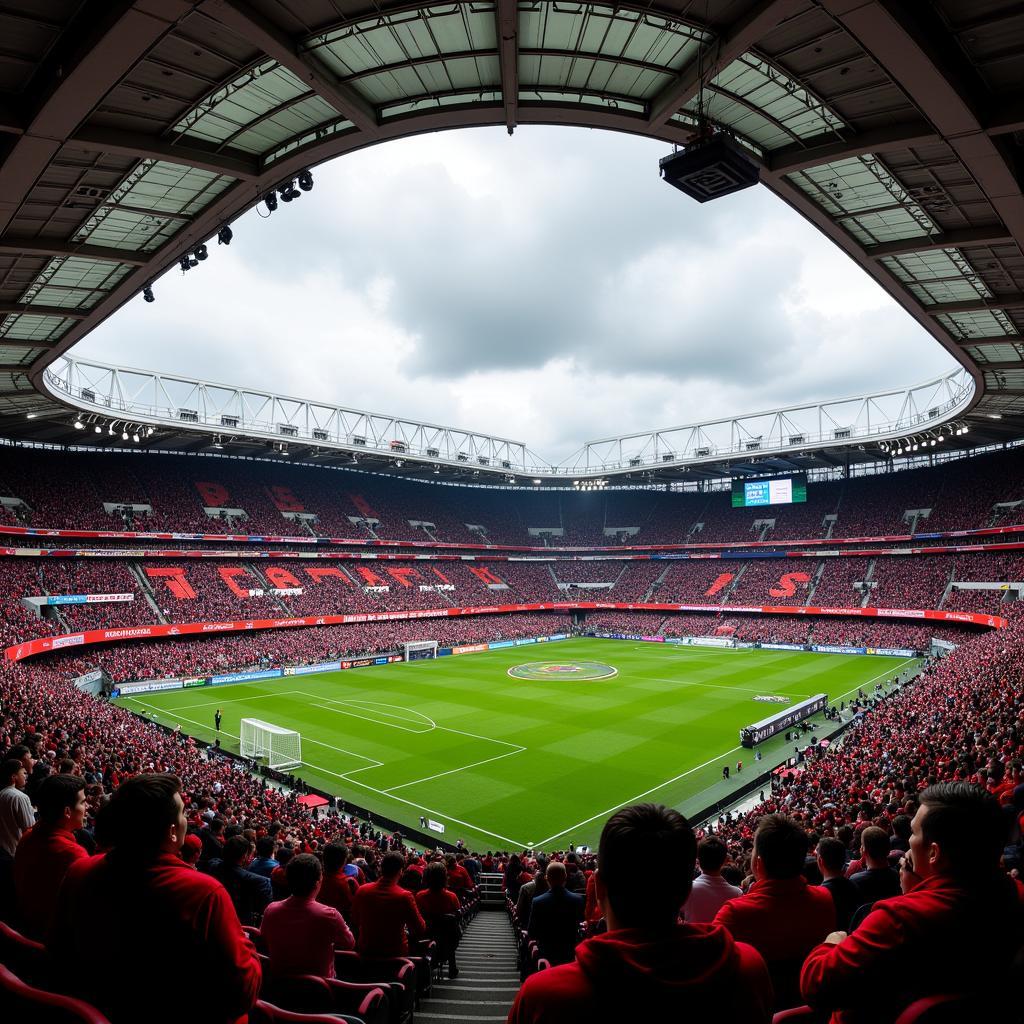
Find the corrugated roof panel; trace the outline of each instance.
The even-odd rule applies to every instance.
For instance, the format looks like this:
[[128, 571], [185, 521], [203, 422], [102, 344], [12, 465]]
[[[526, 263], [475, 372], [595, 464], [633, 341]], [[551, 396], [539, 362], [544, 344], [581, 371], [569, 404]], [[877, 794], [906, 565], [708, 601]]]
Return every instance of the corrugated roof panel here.
[[980, 310], [953, 314], [939, 314], [935, 317], [953, 337], [963, 339], [1000, 336], [998, 335], [1019, 336], [1011, 321], [1002, 310]]
[[218, 175], [214, 172], [164, 161], [149, 161], [145, 171], [132, 185], [125, 194], [125, 201], [149, 209], [173, 211], [186, 215], [198, 213], [235, 182], [234, 178]]
[[17, 364], [27, 366], [36, 358], [46, 350], [40, 349], [27, 349], [23, 347], [5, 347], [0, 342], [0, 362], [8, 365]]
[[[399, 116], [403, 114], [444, 107], [470, 103], [477, 103], [500, 102], [502, 98], [501, 91], [488, 90], [433, 97], [420, 97], [399, 102], [381, 109], [381, 115], [382, 119]], [[496, 123], [502, 120], [502, 115], [496, 115]]]
[[40, 275], [40, 281], [55, 286], [104, 291], [112, 290], [130, 271], [129, 266], [79, 257], [55, 257]]
[[336, 134], [354, 129], [353, 123], [346, 119], [340, 118], [325, 125], [321, 125], [311, 131], [288, 140], [287, 142], [264, 154], [262, 160], [263, 167], [267, 167], [286, 156], [294, 150], [311, 143], [317, 142]]
[[[494, 4], [452, 4], [423, 9], [383, 14], [306, 41], [304, 49], [315, 54], [341, 79], [373, 69], [417, 58], [471, 51], [497, 51]], [[362, 91], [362, 80], [354, 86]]]
[[0, 337], [42, 342], [54, 341], [65, 332], [72, 322], [62, 317], [42, 316], [31, 314], [18, 314], [7, 318], [0, 330]]
[[226, 143], [242, 129], [258, 120], [277, 108], [309, 93], [309, 87], [289, 71], [273, 61], [266, 61], [247, 70], [240, 76], [205, 99], [181, 119], [171, 130], [178, 134], [212, 143]]
[[87, 221], [82, 230], [75, 235], [75, 240], [117, 249], [146, 252], [153, 251], [176, 234], [184, 225], [180, 219], [168, 218], [122, 210], [115, 207], [104, 207]]
[[303, 134], [313, 128], [338, 119], [338, 113], [332, 106], [320, 97], [314, 95], [281, 109], [271, 116], [261, 119], [232, 139], [231, 147], [257, 155], [262, 155], [298, 134]]
[[34, 292], [30, 298], [24, 298], [26, 302], [44, 306], [57, 307], [78, 310], [91, 308], [105, 296], [107, 292], [96, 289], [56, 288], [41, 284]]
[[995, 362], [1001, 362], [1024, 361], [1024, 345], [1006, 344], [996, 344], [981, 346], [967, 346], [965, 350], [980, 364]]

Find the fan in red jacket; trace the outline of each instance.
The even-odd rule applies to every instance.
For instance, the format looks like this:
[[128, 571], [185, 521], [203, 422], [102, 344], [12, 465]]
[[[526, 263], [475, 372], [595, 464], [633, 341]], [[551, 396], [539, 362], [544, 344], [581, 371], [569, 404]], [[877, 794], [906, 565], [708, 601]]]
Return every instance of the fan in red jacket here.
[[880, 901], [852, 935], [835, 931], [808, 955], [800, 978], [803, 997], [815, 1008], [832, 1011], [832, 1024], [889, 1024], [911, 1003], [930, 994], [968, 994], [976, 1020], [998, 1019], [999, 998], [1009, 981], [1011, 962], [1022, 941], [1022, 911], [1016, 887], [998, 868], [1007, 828], [996, 798], [965, 782], [947, 782], [929, 787], [921, 795], [921, 805], [913, 820], [909, 852], [902, 863], [901, 882], [905, 894]]
[[801, 874], [808, 847], [808, 837], [798, 822], [782, 814], [768, 814], [759, 820], [754, 839], [752, 870], [757, 880], [747, 893], [729, 900], [719, 910], [714, 921], [728, 930], [737, 940], [751, 944], [766, 961], [773, 981], [776, 1009], [799, 1005], [799, 974], [805, 955], [835, 928], [835, 906], [827, 889], [807, 885]]
[[[53, 975], [65, 990], [95, 1005], [114, 1024], [178, 1024], [186, 1017], [190, 1024], [228, 1024], [243, 1019], [257, 999], [262, 974], [254, 948], [244, 934], [228, 893], [219, 882], [186, 866], [178, 856], [188, 827], [176, 776], [150, 774], [133, 777], [120, 786], [97, 818], [97, 839], [111, 852], [72, 864], [61, 887], [48, 941], [54, 967]], [[201, 985], [202, 998], [190, 999], [181, 985]]]
[[40, 785], [37, 797], [40, 821], [20, 838], [14, 861], [15, 896], [21, 925], [26, 935], [34, 939], [45, 938], [55, 907], [58, 890], [68, 870], [76, 861], [89, 858], [87, 851], [76, 842], [74, 832], [83, 827], [87, 808], [83, 777], [67, 774], [47, 776]]
[[[508, 1024], [599, 1024], [629, 1020], [639, 1012], [650, 1020], [708, 1019], [756, 1024], [771, 1020], [772, 990], [765, 963], [755, 949], [736, 941], [719, 925], [677, 924], [678, 913], [691, 887], [696, 857], [696, 840], [685, 818], [674, 810], [653, 804], [641, 804], [618, 811], [606, 824], [600, 840], [595, 888], [610, 930], [577, 946], [575, 962], [534, 974], [524, 983], [509, 1014]], [[656, 878], [638, 868], [643, 862], [673, 865], [668, 875]]]

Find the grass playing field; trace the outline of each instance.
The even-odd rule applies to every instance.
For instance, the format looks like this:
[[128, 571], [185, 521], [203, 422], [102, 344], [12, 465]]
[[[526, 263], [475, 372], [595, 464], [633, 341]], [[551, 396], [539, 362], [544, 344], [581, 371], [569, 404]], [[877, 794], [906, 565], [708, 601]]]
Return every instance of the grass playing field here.
[[[692, 813], [725, 795], [720, 769], [742, 758], [745, 772], [753, 771], [752, 751], [739, 749], [738, 730], [785, 707], [753, 700], [756, 696], [785, 695], [794, 703], [823, 691], [837, 701], [911, 667], [914, 662], [886, 657], [665, 646], [624, 641], [581, 639], [458, 657], [204, 689], [189, 689], [120, 699], [122, 705], [209, 741], [214, 737], [214, 710], [223, 709], [222, 745], [237, 750], [240, 718], [255, 718], [301, 732], [304, 767], [298, 772], [312, 785], [415, 827], [421, 814], [444, 823], [446, 841], [464, 838], [471, 847], [498, 849], [534, 846], [549, 849], [594, 842], [611, 810], [642, 798], [670, 804]], [[610, 678], [585, 680], [566, 666], [595, 661], [618, 671]], [[781, 760], [793, 747], [780, 736], [763, 745], [762, 769]], [[542, 662], [556, 667], [526, 673], [541, 678], [519, 679], [508, 674], [519, 665]]]

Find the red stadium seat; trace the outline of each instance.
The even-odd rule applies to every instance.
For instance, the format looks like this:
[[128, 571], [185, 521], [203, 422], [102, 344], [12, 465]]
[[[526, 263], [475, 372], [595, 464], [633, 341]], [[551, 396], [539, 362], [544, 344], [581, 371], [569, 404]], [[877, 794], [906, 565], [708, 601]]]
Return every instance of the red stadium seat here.
[[773, 1015], [772, 1024], [826, 1024], [830, 1016], [827, 1012], [823, 1013], [808, 1006], [801, 1006], [778, 1011]]
[[12, 1022], [30, 1022], [34, 1024], [109, 1024], [107, 1018], [94, 1007], [80, 1000], [44, 991], [27, 985], [5, 967], [0, 966], [0, 1019]]
[[338, 1024], [343, 1021], [347, 1024], [363, 1024], [360, 1018], [345, 1014], [308, 1014], [282, 1009], [260, 999], [248, 1014], [249, 1024]]
[[49, 955], [42, 944], [22, 935], [5, 923], [0, 922], [0, 964], [5, 966], [23, 981], [34, 986], [45, 989], [51, 985]]
[[917, 1000], [905, 1009], [896, 1020], [894, 1024], [961, 1024], [971, 1018], [979, 1020], [994, 1019], [995, 1007], [988, 1007], [994, 1013], [990, 1018], [984, 1007], [979, 1005], [978, 997], [960, 994], [945, 994], [925, 997]]

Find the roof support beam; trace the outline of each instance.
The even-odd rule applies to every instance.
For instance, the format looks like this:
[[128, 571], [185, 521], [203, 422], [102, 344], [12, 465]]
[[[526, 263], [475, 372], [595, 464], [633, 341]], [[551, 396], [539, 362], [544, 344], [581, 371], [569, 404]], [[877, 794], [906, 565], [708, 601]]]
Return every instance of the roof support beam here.
[[719, 31], [716, 38], [701, 50], [700, 55], [683, 68], [674, 80], [650, 100], [648, 126], [654, 127], [667, 120], [698, 93], [699, 89], [729, 64], [740, 56], [783, 20], [805, 5], [799, 0], [759, 0], [732, 24]]
[[[32, 350], [42, 349], [43, 350], [49, 350], [53, 348], [55, 343], [51, 341], [45, 341], [10, 337], [0, 334], [0, 347], [7, 348], [22, 348]], [[27, 371], [27, 367], [20, 368]]]
[[1015, 238], [1001, 226], [990, 228], [978, 228], [958, 229], [930, 236], [878, 244], [867, 249], [868, 256], [873, 259], [950, 248], [965, 248], [1013, 243]]
[[888, 126], [841, 139], [832, 133], [815, 136], [777, 150], [768, 157], [766, 175], [778, 176], [820, 165], [871, 153], [880, 153], [932, 144], [942, 141], [939, 136], [924, 120]]
[[1024, 336], [1018, 335], [1001, 335], [996, 336], [973, 338], [966, 338], [960, 339], [960, 346], [967, 347], [1015, 344], [1019, 345], [1024, 343]]
[[879, 63], [935, 127], [975, 179], [1011, 233], [1019, 239], [1024, 239], [1024, 198], [1011, 166], [968, 102], [969, 86], [976, 82], [976, 74], [952, 44], [947, 31], [930, 5], [899, 4], [886, 0], [823, 0], [823, 5]]
[[298, 45], [281, 26], [276, 24], [242, 0], [205, 0], [201, 7], [204, 12], [227, 27], [285, 67], [341, 114], [367, 135], [375, 136], [379, 129], [376, 111], [358, 92], [340, 81], [324, 63], [311, 52], [301, 52]]
[[139, 267], [148, 265], [150, 257], [135, 252], [85, 244], [77, 244], [56, 239], [42, 238], [33, 239], [13, 236], [0, 236], [0, 253], [16, 255], [78, 257]]
[[924, 310], [931, 315], [990, 310], [1001, 310], [1009, 308], [1024, 308], [1024, 293], [1016, 293], [985, 299], [980, 297], [975, 300], [942, 303], [924, 304]]
[[[67, 319], [80, 320], [86, 319], [89, 315], [90, 310], [74, 309], [69, 309], [25, 303], [0, 302], [0, 316], [15, 314], [26, 314], [40, 316], [62, 317]], [[0, 345], [5, 343], [0, 339]]]
[[[0, 365], [0, 373], [23, 373], [27, 374], [30, 364], [19, 364], [13, 363], [9, 364], [5, 363]], [[6, 346], [6, 341], [0, 337], [0, 343], [5, 344]]]
[[75, 52], [54, 50], [53, 65], [40, 68], [38, 79], [53, 85], [38, 109], [27, 115], [25, 129], [0, 165], [0, 232], [6, 230], [27, 196], [67, 138], [80, 126], [107, 94], [172, 26], [175, 21], [189, 12], [193, 5], [185, 0], [172, 0], [158, 5], [141, 0], [128, 4], [86, 4], [81, 6], [79, 16], [63, 35], [74, 42]]
[[158, 160], [198, 168], [242, 180], [254, 180], [259, 176], [260, 170], [256, 159], [239, 151], [218, 151], [194, 140], [179, 144], [167, 138], [103, 128], [85, 128], [74, 135], [70, 142], [86, 151], [118, 154]]
[[495, 9], [496, 30], [506, 127], [509, 135], [512, 135], [517, 123], [518, 101], [518, 0], [496, 0]]
[[978, 364], [983, 372], [1011, 370], [1018, 371], [1024, 370], [1024, 360], [1012, 361], [990, 362]]

